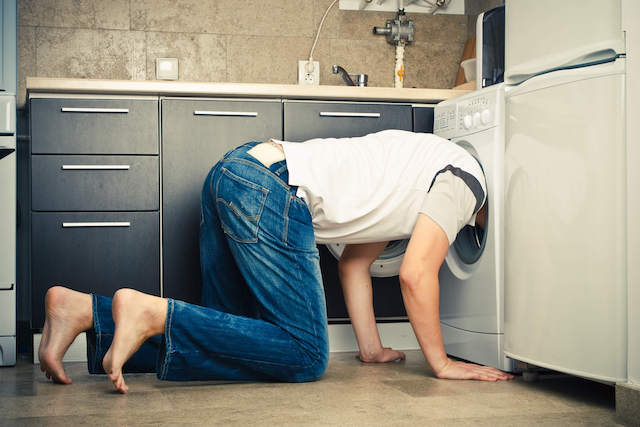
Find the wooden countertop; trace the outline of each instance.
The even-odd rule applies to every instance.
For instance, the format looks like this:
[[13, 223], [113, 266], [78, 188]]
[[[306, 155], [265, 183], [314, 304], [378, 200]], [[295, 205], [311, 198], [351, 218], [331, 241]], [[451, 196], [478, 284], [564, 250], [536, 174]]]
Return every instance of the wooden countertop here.
[[358, 87], [321, 85], [317, 86], [302, 85], [192, 82], [176, 81], [149, 81], [78, 79], [28, 77], [26, 82], [27, 92], [29, 96], [47, 93], [81, 93], [85, 94], [181, 96], [234, 97], [304, 99], [379, 101], [385, 101], [415, 103], [434, 103], [470, 92], [466, 90], [416, 88]]

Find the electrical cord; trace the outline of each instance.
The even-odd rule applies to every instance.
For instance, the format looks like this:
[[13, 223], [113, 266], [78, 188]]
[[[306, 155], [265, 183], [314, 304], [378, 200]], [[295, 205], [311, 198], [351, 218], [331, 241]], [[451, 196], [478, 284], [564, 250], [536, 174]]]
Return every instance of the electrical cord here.
[[334, 0], [328, 7], [325, 12], [319, 24], [316, 34], [314, 42], [310, 51], [309, 58], [308, 62], [306, 67], [308, 72], [310, 73], [314, 71], [313, 58], [313, 52], [315, 48], [324, 22], [328, 14], [331, 9], [339, 0]]

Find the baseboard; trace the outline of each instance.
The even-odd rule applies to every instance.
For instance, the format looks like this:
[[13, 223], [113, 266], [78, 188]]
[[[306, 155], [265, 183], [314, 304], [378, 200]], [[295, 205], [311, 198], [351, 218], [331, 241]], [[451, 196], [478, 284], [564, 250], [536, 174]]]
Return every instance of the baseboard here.
[[[409, 322], [402, 322], [400, 323], [384, 323], [378, 324], [381, 339], [384, 346], [400, 350], [406, 350], [419, 349], [419, 345], [414, 335]], [[357, 343], [351, 324], [341, 324], [339, 325], [329, 325], [329, 339], [331, 352], [349, 352], [358, 350]], [[84, 332], [76, 338], [63, 358], [63, 362], [84, 362], [87, 360], [86, 351], [86, 338]], [[33, 334], [33, 346], [34, 350], [33, 359], [33, 364], [39, 364], [37, 353], [41, 338], [41, 333]]]
[[[74, 341], [71, 345], [63, 358], [63, 362], [86, 362], [87, 358], [86, 351], [86, 337], [85, 333], [81, 333]], [[33, 364], [39, 364], [38, 355], [37, 355], [39, 346], [40, 344], [41, 336], [40, 332], [33, 335]]]
[[[409, 322], [400, 322], [396, 323], [380, 323], [377, 325], [383, 346], [387, 347], [391, 347], [397, 350], [412, 350], [420, 348]], [[357, 342], [351, 324], [341, 324], [337, 325], [329, 325], [329, 340], [331, 352], [347, 352], [358, 351]]]

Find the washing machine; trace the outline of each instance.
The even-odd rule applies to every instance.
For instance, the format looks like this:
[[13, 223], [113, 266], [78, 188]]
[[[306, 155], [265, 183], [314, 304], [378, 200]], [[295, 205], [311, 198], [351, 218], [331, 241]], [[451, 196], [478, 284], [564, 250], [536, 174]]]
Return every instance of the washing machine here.
[[434, 133], [450, 140], [468, 150], [481, 164], [486, 177], [488, 217], [485, 230], [469, 226], [462, 229], [450, 247], [439, 273], [440, 291], [440, 318], [446, 354], [472, 362], [495, 367], [507, 371], [514, 371], [514, 362], [503, 355], [504, 317], [504, 238], [503, 234], [504, 202], [504, 149], [505, 125], [504, 104], [505, 88], [503, 84], [496, 84], [456, 98], [444, 101], [436, 106], [434, 118]]

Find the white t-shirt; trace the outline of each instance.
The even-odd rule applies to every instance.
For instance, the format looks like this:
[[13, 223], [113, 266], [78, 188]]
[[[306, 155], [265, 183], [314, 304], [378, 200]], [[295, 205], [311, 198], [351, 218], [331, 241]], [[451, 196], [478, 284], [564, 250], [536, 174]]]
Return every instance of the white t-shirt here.
[[[294, 142], [274, 141], [283, 145], [286, 158], [290, 185], [299, 187], [296, 194], [305, 201], [311, 213], [317, 243], [366, 243], [405, 239], [411, 235], [426, 196], [436, 176], [448, 169], [462, 170], [476, 178], [482, 189], [482, 199], [486, 193], [485, 179], [479, 164], [465, 149], [443, 138], [431, 134], [392, 130], [386, 130], [361, 137], [312, 139], [301, 143]], [[463, 222], [473, 225], [477, 208]], [[448, 236], [453, 232], [445, 230]]]

